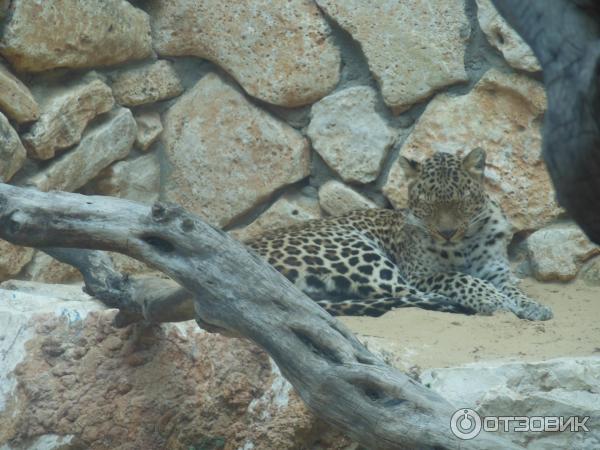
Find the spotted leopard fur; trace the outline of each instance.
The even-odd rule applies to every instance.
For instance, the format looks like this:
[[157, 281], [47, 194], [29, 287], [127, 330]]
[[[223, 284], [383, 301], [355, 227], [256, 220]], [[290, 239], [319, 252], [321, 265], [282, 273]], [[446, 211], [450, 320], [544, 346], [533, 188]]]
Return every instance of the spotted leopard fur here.
[[310, 221], [300, 225], [269, 232], [246, 243], [309, 296], [333, 315], [361, 315], [378, 316], [394, 308], [414, 306], [432, 310], [488, 315], [499, 310], [510, 310], [520, 318], [532, 320], [547, 320], [553, 316], [550, 309], [528, 298], [517, 286], [508, 264], [506, 250], [511, 234], [508, 222], [498, 204], [489, 198], [483, 184], [485, 152], [476, 148], [464, 158], [445, 153], [438, 153], [421, 163], [401, 157], [400, 162], [408, 179], [408, 208], [401, 210], [373, 209], [353, 212], [342, 216]]

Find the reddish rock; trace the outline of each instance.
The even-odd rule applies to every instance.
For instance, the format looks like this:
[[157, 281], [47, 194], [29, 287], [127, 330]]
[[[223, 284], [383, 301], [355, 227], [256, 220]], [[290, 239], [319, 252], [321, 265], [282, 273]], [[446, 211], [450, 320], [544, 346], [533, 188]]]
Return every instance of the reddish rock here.
[[71, 288], [46, 285], [31, 285], [21, 282], [14, 286], [29, 292], [0, 290], [0, 325], [18, 337], [10, 342], [0, 340], [0, 352], [12, 345], [11, 358], [0, 361], [0, 412], [0, 447], [9, 442], [13, 446], [26, 445], [41, 436], [70, 436], [70, 445], [93, 450], [134, 449], [164, 449], [187, 450], [192, 447], [231, 450], [243, 448], [289, 450], [301, 448], [351, 449], [351, 442], [314, 418], [263, 352], [248, 341], [228, 338], [204, 332], [193, 322], [158, 326], [140, 324], [117, 330], [110, 325], [115, 311], [106, 311], [96, 302]]

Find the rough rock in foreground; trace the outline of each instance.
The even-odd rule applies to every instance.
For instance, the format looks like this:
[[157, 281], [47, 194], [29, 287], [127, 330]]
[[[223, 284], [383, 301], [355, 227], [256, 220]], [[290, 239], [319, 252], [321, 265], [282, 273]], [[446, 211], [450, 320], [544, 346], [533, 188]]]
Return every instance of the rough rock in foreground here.
[[177, 449], [204, 448], [233, 450], [238, 448], [291, 450], [300, 448], [351, 449], [351, 442], [328, 428], [310, 414], [265, 354], [247, 341], [227, 338], [202, 331], [192, 322], [159, 326], [139, 325], [117, 330], [110, 325], [115, 312], [107, 310], [81, 292], [80, 287], [17, 282], [7, 282], [0, 289], [0, 330], [15, 339], [0, 339], [0, 381], [0, 448], [7, 450], [31, 448], [65, 449], [83, 448], [97, 450], [132, 449]]

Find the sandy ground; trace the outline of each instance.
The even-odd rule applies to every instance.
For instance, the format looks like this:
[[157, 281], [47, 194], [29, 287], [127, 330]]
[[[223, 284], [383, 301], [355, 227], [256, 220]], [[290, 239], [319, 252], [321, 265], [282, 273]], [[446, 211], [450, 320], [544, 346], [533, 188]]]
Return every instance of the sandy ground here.
[[554, 319], [544, 322], [533, 322], [522, 320], [509, 313], [498, 313], [493, 316], [471, 316], [427, 311], [413, 308], [392, 311], [378, 318], [362, 317], [346, 317], [341, 319], [374, 351], [388, 350], [384, 354], [391, 364], [405, 370], [417, 370], [435, 367], [446, 367], [487, 360], [520, 361], [536, 361], [559, 357], [600, 355], [600, 287], [586, 285], [582, 281], [565, 284], [551, 283], [541, 283], [526, 278], [520, 286], [533, 298], [551, 307], [554, 313]]

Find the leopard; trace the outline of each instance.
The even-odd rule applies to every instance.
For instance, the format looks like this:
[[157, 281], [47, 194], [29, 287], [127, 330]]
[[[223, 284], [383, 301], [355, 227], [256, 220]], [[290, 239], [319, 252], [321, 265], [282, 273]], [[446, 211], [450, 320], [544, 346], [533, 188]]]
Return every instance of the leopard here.
[[400, 155], [398, 161], [404, 173], [408, 191], [406, 207], [397, 209], [377, 208], [357, 210], [342, 215], [310, 220], [296, 225], [269, 230], [245, 242], [246, 246], [265, 260], [298, 288], [332, 315], [363, 316], [380, 316], [396, 308], [414, 307], [452, 313], [490, 315], [498, 311], [510, 311], [522, 320], [543, 321], [553, 318], [552, 310], [530, 298], [519, 288], [517, 279], [510, 267], [507, 248], [513, 234], [510, 223], [498, 202], [490, 197], [485, 185], [486, 152], [481, 148], [475, 148], [462, 157], [457, 154], [438, 152], [420, 162]]

